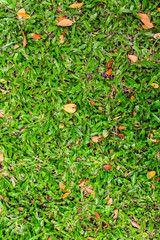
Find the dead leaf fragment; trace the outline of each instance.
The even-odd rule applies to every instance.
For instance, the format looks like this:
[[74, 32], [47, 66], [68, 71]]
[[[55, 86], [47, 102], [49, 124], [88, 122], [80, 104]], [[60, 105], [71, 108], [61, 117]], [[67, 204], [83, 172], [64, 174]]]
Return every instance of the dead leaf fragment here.
[[132, 226], [136, 228], [140, 229], [140, 225], [133, 221], [131, 221]]
[[116, 169], [118, 170], [122, 167], [119, 166], [118, 165]]
[[65, 185], [61, 182], [60, 181], [59, 186], [60, 190], [64, 191], [65, 187]]
[[61, 33], [59, 42], [62, 44], [64, 43], [64, 35], [62, 34]]
[[67, 18], [65, 17], [58, 17], [57, 19], [59, 22]]
[[128, 54], [128, 57], [131, 61], [135, 63], [136, 61], [137, 63], [138, 57], [137, 56]]
[[76, 105], [74, 104], [67, 104], [66, 105], [65, 104], [63, 108], [66, 112], [70, 113], [72, 113], [76, 112]]
[[107, 224], [102, 228], [105, 228], [109, 226], [111, 224], [109, 223]]
[[59, 130], [60, 129], [64, 128], [64, 124], [60, 124], [59, 126]]
[[2, 112], [0, 112], [0, 118], [4, 118], [4, 116]]
[[158, 178], [154, 180], [155, 181], [153, 182], [158, 181], [160, 180], [160, 177], [158, 177]]
[[36, 34], [36, 32], [32, 37], [33, 39], [37, 39], [37, 40], [41, 39], [41, 35], [40, 34]]
[[152, 83], [151, 86], [155, 88], [159, 88], [159, 85], [156, 83]]
[[108, 164], [106, 165], [105, 165], [102, 167], [106, 170], [108, 170], [112, 168], [112, 165]]
[[60, 198], [65, 199], [67, 197], [69, 197], [67, 196], [71, 193], [69, 191], [67, 192]]
[[113, 199], [111, 197], [107, 203], [107, 205], [112, 205], [113, 201]]
[[118, 209], [115, 209], [114, 212], [115, 215], [113, 217], [115, 220], [118, 216]]
[[14, 46], [14, 50], [15, 50], [20, 47], [18, 44], [15, 44]]
[[71, 8], [79, 8], [85, 3], [75, 3], [69, 6]]
[[4, 157], [3, 153], [0, 153], [0, 162], [3, 162], [4, 161]]
[[150, 178], [153, 178], [156, 174], [156, 172], [155, 171], [151, 171], [149, 172], [148, 173]]
[[149, 18], [147, 14], [139, 13], [138, 12], [138, 16], [142, 19], [141, 20], [145, 26], [149, 28], [149, 29], [154, 27], [155, 26], [151, 23]]
[[17, 14], [19, 20], [20, 19], [24, 18], [25, 19], [29, 19], [30, 17], [31, 16], [25, 13], [25, 9], [23, 8], [19, 10]]
[[79, 187], [83, 187], [85, 183], [86, 179], [83, 179], [78, 185]]
[[121, 126], [117, 128], [120, 130], [126, 129], [126, 127], [125, 126]]
[[133, 100], [134, 100], [134, 96], [131, 96], [130, 99]]
[[90, 100], [90, 102], [89, 100], [90, 104], [94, 106], [95, 104], [96, 103]]
[[157, 9], [160, 13], [160, 8], [158, 8]]
[[23, 40], [23, 46], [24, 48], [27, 44], [27, 41], [24, 33], [22, 30]]
[[112, 73], [112, 69], [111, 68], [107, 71], [106, 72], [107, 75], [111, 75]]
[[95, 198], [95, 192], [89, 188], [85, 187], [83, 187], [84, 190], [91, 194], [93, 194], [93, 198]]
[[122, 134], [118, 133], [119, 136], [123, 138], [121, 139], [124, 140], [124, 134]]
[[18, 207], [19, 211], [23, 211], [23, 207], [19, 207], [19, 209]]
[[99, 142], [99, 136], [93, 136], [95, 137], [91, 137], [92, 142], [96, 142], [95, 143]]
[[58, 26], [66, 27], [71, 26], [75, 23], [74, 22], [68, 19], [65, 19], [61, 21], [56, 24]]
[[100, 216], [99, 213], [95, 212], [94, 213], [95, 215], [98, 220], [100, 220]]
[[108, 69], [112, 66], [113, 62], [114, 61], [108, 61], [107, 66]]

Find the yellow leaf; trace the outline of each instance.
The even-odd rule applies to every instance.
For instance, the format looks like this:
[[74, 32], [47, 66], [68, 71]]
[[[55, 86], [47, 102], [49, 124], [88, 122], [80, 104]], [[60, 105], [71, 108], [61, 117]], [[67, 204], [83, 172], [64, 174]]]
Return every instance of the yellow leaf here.
[[59, 184], [59, 188], [63, 191], [65, 189], [65, 185], [61, 182]]
[[65, 193], [61, 198], [63, 199], [67, 197], [70, 193], [69, 191]]
[[59, 126], [59, 130], [60, 129], [64, 128], [64, 124], [60, 124]]
[[67, 104], [66, 105], [65, 104], [63, 108], [66, 112], [70, 113], [72, 113], [76, 112], [76, 105], [74, 104]]
[[3, 153], [0, 153], [0, 162], [3, 162], [4, 161], [4, 157]]
[[128, 55], [128, 58], [133, 62], [137, 62], [138, 58], [137, 56], [133, 55]]
[[153, 37], [156, 39], [160, 39], [160, 33], [156, 33], [156, 35], [155, 33]]
[[131, 223], [133, 227], [140, 229], [140, 225], [133, 221]]
[[61, 21], [56, 24], [58, 26], [67, 27], [68, 26], [72, 26], [74, 22], [68, 19], [65, 19]]
[[64, 34], [60, 35], [60, 39], [59, 41], [62, 45], [64, 42], [64, 35], [62, 35]]
[[4, 118], [4, 116], [2, 112], [0, 112], [0, 118]]
[[138, 15], [141, 19], [141, 20], [146, 27], [149, 28], [149, 29], [154, 27], [154, 26], [150, 21], [149, 17], [146, 15], [148, 14], [138, 13]]
[[21, 20], [21, 18], [27, 19], [31, 18], [29, 17], [31, 16], [25, 13], [22, 13], [18, 12], [17, 15], [18, 13], [18, 18], [19, 16]]
[[130, 96], [132, 97], [129, 99], [134, 100], [134, 96]]
[[79, 8], [85, 3], [75, 3], [69, 6], [71, 8]]
[[115, 211], [114, 209], [114, 214], [116, 214], [112, 217], [115, 219], [117, 218], [118, 214], [118, 209], [116, 209]]
[[122, 130], [127, 128], [125, 126], [121, 126], [117, 129]]
[[158, 8], [157, 9], [160, 13], [160, 8]]
[[151, 179], [152, 178], [156, 175], [156, 172], [155, 171], [152, 171], [148, 172], [148, 173]]
[[152, 83], [151, 86], [155, 88], [159, 88], [159, 85], [156, 83]]

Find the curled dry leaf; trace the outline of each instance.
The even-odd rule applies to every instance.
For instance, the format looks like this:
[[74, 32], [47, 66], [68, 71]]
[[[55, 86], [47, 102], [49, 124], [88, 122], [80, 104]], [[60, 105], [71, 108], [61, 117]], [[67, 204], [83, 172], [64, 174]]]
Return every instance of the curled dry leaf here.
[[153, 178], [156, 174], [156, 172], [155, 171], [151, 171], [149, 172], [148, 173], [150, 178]]
[[92, 142], [96, 142], [95, 143], [99, 142], [99, 136], [93, 136], [95, 137], [91, 137]]
[[63, 108], [66, 112], [70, 113], [72, 113], [76, 112], [76, 105], [74, 104], [67, 104], [66, 105], [65, 104]]
[[107, 203], [107, 205], [112, 205], [113, 201], [113, 199], [111, 197]]
[[150, 21], [149, 17], [146, 15], [148, 14], [138, 13], [138, 15], [141, 19], [141, 20], [145, 26], [149, 29], [154, 27], [154, 26]]
[[63, 16], [64, 17], [58, 17], [57, 19], [59, 22], [67, 18]]
[[85, 183], [86, 179], [83, 179], [78, 185], [79, 187], [83, 187]]
[[108, 61], [107, 66], [108, 69], [112, 66], [113, 62], [114, 61]]
[[111, 75], [112, 73], [112, 69], [111, 68], [107, 71], [106, 72], [107, 75]]
[[156, 83], [152, 83], [151, 86], [155, 88], [159, 88], [159, 85]]
[[109, 164], [105, 165], [102, 167], [106, 170], [108, 170], [112, 168], [113, 167]]
[[131, 221], [132, 226], [136, 228], [140, 229], [140, 225], [133, 221]]
[[100, 220], [100, 216], [99, 213], [95, 212], [94, 213], [95, 215], [98, 220]]
[[61, 21], [56, 24], [58, 26], [66, 27], [71, 26], [75, 23], [74, 22], [68, 19], [65, 19]]
[[75, 3], [69, 6], [71, 8], [79, 8], [84, 4], [82, 3]]
[[96, 102], [91, 101], [89, 101], [91, 105], [93, 105], [94, 107], [95, 103]]
[[15, 50], [20, 47], [18, 44], [15, 44], [14, 46], [14, 50]]
[[23, 8], [19, 10], [17, 14], [19, 20], [20, 19], [24, 18], [25, 19], [29, 19], [30, 17], [31, 16], [25, 13], [25, 9]]
[[69, 191], [67, 192], [60, 198], [65, 199], [67, 197], [69, 197], [67, 196], [71, 193]]
[[27, 44], [27, 41], [24, 33], [22, 30], [23, 40], [23, 46], [24, 48]]
[[39, 39], [37, 40], [41, 39], [41, 35], [37, 34], [35, 34], [31, 37], [34, 39]]
[[117, 128], [120, 130], [126, 129], [126, 127], [125, 126], [121, 126]]
[[0, 153], [0, 162], [3, 162], [4, 161], [4, 157], [3, 153]]
[[137, 63], [138, 57], [134, 55], [129, 55], [128, 53], [128, 58], [133, 62], [135, 63], [136, 61]]
[[89, 188], [85, 187], [83, 187], [84, 190], [93, 195], [93, 198], [95, 198], [95, 192]]
[[116, 209], [115, 211], [114, 209], [114, 214], [116, 214], [112, 217], [115, 219], [117, 218], [118, 214], [118, 209]]
[[59, 184], [59, 187], [63, 192], [65, 188], [65, 186], [61, 181]]
[[62, 34], [61, 33], [59, 42], [62, 44], [64, 43], [64, 35]]

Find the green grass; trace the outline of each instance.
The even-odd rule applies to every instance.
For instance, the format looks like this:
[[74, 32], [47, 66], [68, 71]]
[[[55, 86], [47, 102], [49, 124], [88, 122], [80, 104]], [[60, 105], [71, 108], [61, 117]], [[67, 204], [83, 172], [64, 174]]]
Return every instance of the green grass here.
[[[159, 181], [153, 182], [160, 174], [159, 141], [152, 142], [148, 135], [152, 133], [154, 141], [159, 139], [160, 114], [160, 107], [159, 88], [155, 89], [149, 84], [160, 83], [160, 73], [159, 69], [160, 53], [160, 41], [153, 38], [154, 34], [160, 32], [158, 5], [159, 1], [99, 0], [86, 0], [80, 10], [68, 8], [74, 1], [1, 0], [0, 10], [0, 52], [1, 56], [0, 73], [0, 109], [5, 117], [0, 119], [0, 127], [1, 145], [0, 150], [6, 158], [1, 164], [0, 176], [1, 182], [1, 195], [0, 214], [1, 218], [0, 239], [38, 239], [48, 240], [49, 236], [53, 239], [73, 239], [77, 240], [93, 238], [97, 240], [114, 239], [157, 240], [160, 236], [159, 228], [160, 196]], [[59, 43], [59, 37], [65, 29], [56, 25], [58, 16], [65, 16], [77, 22], [66, 30], [64, 45]], [[139, 12], [146, 13], [154, 25], [152, 29], [144, 30], [137, 14]], [[87, 177], [86, 186], [95, 190], [95, 199], [91, 194], [87, 199], [85, 191], [77, 185]], [[16, 14], [23, 6], [31, 18], [25, 21], [18, 21]], [[77, 105], [77, 110], [73, 115], [63, 111], [63, 106], [70, 102]], [[91, 137], [97, 135], [102, 136], [104, 130], [108, 130], [109, 136], [99, 143], [91, 143]], [[113, 61], [113, 68], [112, 78], [104, 77], [103, 72], [107, 71], [107, 61]], [[63, 193], [59, 188], [59, 182], [63, 182], [70, 192], [68, 198], [62, 199]], [[137, 55], [139, 60], [135, 63], [131, 63], [127, 58], [128, 53]], [[41, 40], [35, 40], [27, 33], [37, 33], [41, 35]], [[25, 33], [28, 43], [24, 49], [21, 27]], [[147, 171], [156, 171], [156, 176], [149, 180]], [[107, 205], [105, 198], [108, 194], [113, 200], [112, 205]], [[141, 225], [141, 229], [135, 228], [131, 225], [131, 220]], [[104, 164], [111, 164], [112, 168], [108, 170], [103, 169]], [[59, 2], [62, 14], [55, 13]], [[119, 210], [118, 218], [113, 218], [115, 209]], [[98, 212], [102, 219], [96, 220], [94, 212]], [[126, 126], [126, 130], [119, 130], [118, 126]], [[14, 44], [20, 44], [19, 48], [14, 51]], [[125, 134], [124, 141], [117, 133]], [[95, 102], [95, 107], [90, 104], [90, 100]], [[97, 107], [102, 107], [100, 115]], [[63, 122], [64, 128], [58, 129]], [[110, 222], [107, 228], [102, 227]], [[87, 74], [93, 74], [90, 79]], [[21, 212], [18, 207], [24, 207]], [[134, 100], [129, 99], [134, 95]], [[78, 146], [75, 142], [79, 139]], [[4, 170], [7, 176], [4, 178]], [[27, 66], [31, 68], [26, 71]], [[121, 167], [118, 171], [117, 166]]]

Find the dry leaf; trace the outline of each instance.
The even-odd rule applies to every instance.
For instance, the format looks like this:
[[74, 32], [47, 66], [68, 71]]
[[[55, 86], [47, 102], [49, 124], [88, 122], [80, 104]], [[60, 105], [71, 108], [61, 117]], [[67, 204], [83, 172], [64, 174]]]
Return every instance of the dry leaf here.
[[78, 185], [79, 187], [83, 187], [85, 183], [86, 179], [83, 179]]
[[158, 8], [157, 9], [160, 13], [160, 8]]
[[4, 118], [4, 116], [2, 112], [0, 112], [0, 118]]
[[60, 198], [65, 199], [67, 197], [69, 197], [67, 196], [71, 193], [69, 191], [67, 192]]
[[41, 35], [37, 34], [35, 34], [31, 37], [34, 39], [39, 39], [37, 40], [41, 39]]
[[102, 167], [106, 170], [108, 170], [112, 168], [113, 167], [109, 164], [105, 165]]
[[97, 219], [100, 220], [100, 215], [96, 212], [94, 213]]
[[59, 126], [59, 130], [60, 129], [64, 128], [64, 124], [60, 124]]
[[113, 63], [113, 61], [108, 61], [107, 66], [108, 70], [110, 68]]
[[111, 162], [115, 156], [115, 155], [114, 153], [111, 157]]
[[115, 211], [114, 209], [114, 214], [116, 214], [112, 217], [115, 219], [117, 218], [118, 214], [118, 209], [116, 209]]
[[113, 120], [116, 120], [120, 118], [122, 116], [118, 116], [118, 117], [113, 118]]
[[133, 116], [136, 116], [138, 114], [135, 112], [133, 112]]
[[22, 17], [20, 16], [18, 16], [18, 14], [19, 13], [23, 13], [25, 14], [25, 10], [26, 9], [22, 8], [18, 11], [18, 13], [17, 13], [18, 19], [22, 19]]
[[47, 240], [52, 240], [51, 236], [50, 238], [49, 236]]
[[0, 162], [3, 162], [4, 161], [4, 157], [3, 153], [0, 153]]
[[111, 205], [113, 203], [113, 199], [111, 197], [107, 203], [107, 205]]
[[93, 237], [89, 237], [86, 239], [90, 240], [94, 240], [94, 238]]
[[57, 19], [59, 22], [67, 18], [65, 17], [58, 17]]
[[63, 192], [65, 188], [65, 186], [61, 181], [59, 184], [59, 187]]
[[153, 182], [158, 181], [160, 180], [160, 177], [158, 177], [158, 178], [154, 180], [155, 181]]
[[132, 226], [136, 228], [140, 229], [140, 225], [133, 221], [131, 221]]
[[84, 4], [82, 3], [75, 3], [69, 6], [71, 8], [79, 8]]
[[20, 19], [24, 18], [25, 19], [29, 19], [30, 17], [31, 16], [25, 13], [25, 9], [23, 8], [19, 10], [17, 14], [19, 20]]
[[64, 34], [60, 35], [60, 39], [59, 41], [62, 45], [64, 42], [64, 35], [62, 35]]
[[96, 143], [99, 142], [99, 136], [98, 136], [91, 137], [91, 140]]
[[24, 48], [27, 44], [27, 41], [24, 33], [22, 30], [23, 40], [23, 46]]
[[14, 49], [15, 50], [20, 47], [18, 44], [15, 44]]
[[72, 26], [74, 22], [68, 19], [65, 19], [61, 21], [56, 24], [58, 26], [67, 27], [68, 26]]
[[93, 194], [93, 198], [95, 198], [95, 192], [89, 188], [85, 187], [82, 188], [85, 189], [88, 193]]
[[159, 88], [159, 85], [156, 83], [152, 83], [151, 86], [155, 88]]
[[79, 144], [80, 138], [78, 138], [76, 142], [76, 146]]
[[74, 104], [66, 104], [66, 106], [65, 104], [63, 108], [66, 112], [70, 113], [74, 113], [76, 110], [76, 105]]
[[133, 62], [137, 62], [138, 58], [138, 57], [134, 55], [129, 55], [128, 53], [128, 58]]
[[110, 69], [107, 71], [106, 72], [107, 75], [111, 75], [112, 73], [112, 69]]
[[109, 134], [108, 130], [104, 129], [106, 130], [103, 130], [103, 137], [106, 138]]
[[109, 223], [107, 224], [102, 228], [105, 228], [109, 226], [111, 224]]
[[149, 28], [149, 29], [154, 27], [154, 26], [150, 21], [149, 17], [146, 15], [148, 14], [138, 13], [138, 15], [141, 19], [141, 20], [145, 26]]
[[121, 126], [117, 128], [120, 130], [126, 129], [126, 127], [125, 126]]
[[153, 190], [155, 187], [153, 183], [151, 187]]
[[14, 187], [15, 187], [15, 183], [17, 180], [12, 176], [11, 175], [10, 179]]
[[124, 134], [122, 134], [118, 133], [119, 136], [123, 138], [121, 139], [124, 140]]
[[145, 29], [151, 29], [145, 25], [142, 25], [142, 28]]
[[30, 69], [29, 65], [27, 68], [26, 66], [26, 72], [29, 68]]
[[95, 103], [96, 102], [91, 101], [89, 101], [91, 105], [93, 105], [94, 107]]
[[117, 50], [116, 49], [112, 50], [115, 52], [113, 53], [117, 53]]
[[134, 100], [134, 96], [131, 96], [130, 99], [133, 100]]
[[18, 207], [19, 211], [23, 211], [23, 207], [19, 207], [19, 209]]
[[155, 171], [152, 171], [148, 172], [148, 173], [151, 179], [152, 178], [156, 175], [156, 172]]
[[116, 169], [118, 170], [122, 167], [119, 166], [118, 165]]

